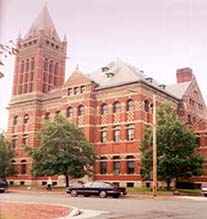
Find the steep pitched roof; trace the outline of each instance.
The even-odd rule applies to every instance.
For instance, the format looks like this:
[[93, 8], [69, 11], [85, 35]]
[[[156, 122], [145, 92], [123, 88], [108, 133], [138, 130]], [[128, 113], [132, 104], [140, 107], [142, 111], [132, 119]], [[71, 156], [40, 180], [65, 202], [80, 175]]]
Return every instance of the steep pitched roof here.
[[110, 63], [106, 66], [101, 68], [96, 71], [89, 74], [87, 75], [98, 84], [99, 84], [99, 88], [105, 87], [109, 87], [115, 85], [121, 84], [124, 83], [128, 83], [140, 80], [145, 78], [146, 77], [144, 73], [135, 67], [126, 63], [123, 62], [119, 60], [118, 61], [114, 61]]
[[56, 41], [60, 41], [60, 39], [56, 30], [55, 26], [53, 22], [46, 6], [44, 6], [40, 12], [36, 19], [33, 23], [28, 33], [26, 34], [25, 39], [29, 38], [31, 36], [35, 36], [40, 30], [44, 30], [45, 35], [55, 39]]
[[190, 81], [186, 82], [176, 84], [168, 85], [166, 86], [166, 90], [171, 93], [179, 99], [183, 99], [182, 98], [186, 92], [192, 82]]
[[79, 68], [77, 64], [75, 71], [72, 74], [67, 80], [64, 84], [64, 88], [65, 87], [73, 85], [72, 86], [79, 84], [82, 84], [91, 82], [94, 81], [90, 79], [87, 75], [82, 73]]
[[121, 85], [134, 82], [141, 81], [148, 85], [165, 93], [175, 98], [181, 99], [172, 90], [164, 88], [162, 88], [166, 86], [159, 83], [159, 82], [148, 76], [144, 74], [144, 72], [138, 69], [134, 66], [119, 60], [118, 61], [114, 61], [110, 63], [106, 66], [101, 68], [96, 71], [89, 74], [88, 73], [88, 77], [89, 77], [98, 84], [98, 87], [95, 89], [99, 89], [106, 88]]

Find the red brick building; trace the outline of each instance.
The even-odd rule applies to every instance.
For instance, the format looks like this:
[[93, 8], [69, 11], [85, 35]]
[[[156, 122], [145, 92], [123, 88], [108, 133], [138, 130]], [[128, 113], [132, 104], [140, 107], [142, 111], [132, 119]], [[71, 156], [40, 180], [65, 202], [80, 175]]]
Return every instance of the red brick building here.
[[[142, 71], [133, 66], [118, 60], [98, 69], [95, 73], [85, 74], [80, 71], [78, 66], [71, 76], [65, 81], [65, 64], [67, 44], [66, 39], [60, 39], [46, 7], [44, 7], [26, 35], [18, 38], [17, 45], [19, 52], [16, 56], [16, 60], [14, 72], [13, 93], [8, 109], [9, 113], [8, 137], [14, 147], [16, 156], [12, 162], [17, 168], [18, 172], [17, 176], [9, 178], [10, 183], [21, 184], [42, 183], [46, 178], [32, 178], [30, 174], [31, 160], [24, 151], [22, 145], [27, 143], [32, 147], [39, 147], [37, 135], [45, 120], [53, 120], [56, 114], [61, 114], [83, 129], [87, 138], [95, 146], [100, 158], [96, 161], [94, 179], [99, 180], [105, 180], [131, 186], [141, 186], [142, 182], [139, 172], [140, 152], [139, 147], [144, 131], [144, 124], [152, 124], [152, 111], [151, 106], [153, 93], [157, 95], [157, 104], [169, 103], [177, 110], [183, 122], [189, 125], [196, 131], [200, 145], [199, 152], [207, 155], [206, 107], [194, 75], [190, 68], [186, 68], [177, 70], [177, 84], [166, 86], [145, 75]], [[207, 174], [195, 180], [199, 181], [207, 180]], [[54, 176], [53, 181], [58, 180]]]

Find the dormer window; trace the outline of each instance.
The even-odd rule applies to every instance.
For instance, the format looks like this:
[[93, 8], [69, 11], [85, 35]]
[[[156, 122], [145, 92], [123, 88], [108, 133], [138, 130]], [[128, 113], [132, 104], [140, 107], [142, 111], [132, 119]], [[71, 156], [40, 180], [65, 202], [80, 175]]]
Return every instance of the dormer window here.
[[165, 90], [166, 86], [167, 85], [161, 84], [160, 83], [159, 87], [164, 90]]
[[112, 71], [106, 73], [107, 78], [111, 78], [115, 75], [114, 72], [110, 72]]
[[102, 72], [105, 72], [109, 70], [109, 67], [106, 66], [101, 68]]
[[149, 82], [152, 83], [153, 82], [153, 78], [149, 77], [148, 78], [144, 78]]

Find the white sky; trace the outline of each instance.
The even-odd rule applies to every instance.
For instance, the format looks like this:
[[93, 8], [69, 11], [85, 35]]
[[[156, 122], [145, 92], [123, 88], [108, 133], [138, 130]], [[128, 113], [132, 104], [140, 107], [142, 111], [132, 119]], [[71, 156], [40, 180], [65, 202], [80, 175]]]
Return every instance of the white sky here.
[[[47, 0], [47, 7], [61, 38], [66, 32], [68, 43], [68, 54], [66, 74], [66, 79], [73, 71], [78, 63], [81, 70], [85, 73], [93, 71], [108, 64], [109, 62], [118, 58], [135, 66], [162, 83], [171, 84], [176, 82], [175, 72], [177, 68], [188, 67], [192, 68], [197, 80], [204, 98], [207, 103], [207, 78], [206, 74], [207, 70], [207, 0]], [[39, 13], [46, 1], [40, 0], [0, 0], [0, 42], [6, 42], [10, 40], [16, 40], [19, 32], [24, 36]], [[7, 113], [6, 108], [11, 97], [12, 84], [14, 64], [14, 58], [9, 57], [4, 59], [5, 67], [0, 69], [5, 73], [5, 77], [0, 80], [0, 129], [6, 129], [7, 125]]]

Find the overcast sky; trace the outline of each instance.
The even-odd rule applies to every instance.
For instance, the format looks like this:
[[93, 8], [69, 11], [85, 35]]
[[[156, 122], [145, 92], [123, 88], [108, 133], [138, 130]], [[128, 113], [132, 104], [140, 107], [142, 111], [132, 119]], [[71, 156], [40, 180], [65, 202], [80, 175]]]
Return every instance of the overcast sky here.
[[[68, 47], [68, 54], [66, 74], [66, 79], [73, 71], [78, 63], [83, 73], [88, 73], [108, 64], [109, 62], [118, 58], [125, 62], [135, 65], [139, 69], [144, 70], [145, 74], [149, 75], [161, 83], [172, 84], [176, 82], [175, 72], [177, 68], [188, 67], [192, 68], [198, 82], [205, 101], [207, 102], [207, 24], [207, 0], [47, 0], [47, 7], [61, 38], [67, 33]], [[20, 31], [23, 37], [24, 36], [46, 2], [42, 0], [0, 0], [0, 41], [5, 43], [9, 40], [15, 41]], [[5, 67], [0, 69], [5, 73], [5, 77], [0, 80], [0, 129], [6, 129], [7, 125], [7, 108], [11, 95], [14, 64], [14, 58], [10, 57], [4, 59]]]

